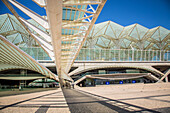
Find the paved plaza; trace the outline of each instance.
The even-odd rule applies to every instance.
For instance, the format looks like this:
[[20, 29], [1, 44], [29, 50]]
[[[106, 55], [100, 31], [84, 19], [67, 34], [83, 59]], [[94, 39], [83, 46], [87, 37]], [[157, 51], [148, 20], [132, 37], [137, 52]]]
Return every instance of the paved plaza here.
[[27, 94], [19, 95], [12, 96], [0, 97], [0, 113], [69, 113], [69, 109], [64, 97], [61, 89], [59, 87], [59, 89], [47, 91], [40, 92]]
[[67, 89], [65, 88], [61, 89], [59, 88], [55, 90], [45, 91], [33, 93], [19, 95], [9, 96], [0, 97], [0, 113], [24, 113], [39, 113], [93, 113], [126, 113], [130, 112], [147, 113], [168, 113], [170, 110], [170, 83], [159, 83], [157, 84], [138, 84], [116, 85], [101, 85], [94, 87], [80, 87], [76, 86], [75, 89]]
[[170, 113], [170, 48], [169, 44], [170, 34], [170, 28], [169, 24], [170, 16], [166, 16], [170, 13], [169, 6], [164, 2], [168, 0], [144, 0], [137, 0], [0, 0], [0, 17], [0, 113]]
[[67, 102], [70, 109], [71, 113], [108, 113], [123, 112], [121, 113], [125, 112], [129, 112], [127, 110], [123, 109], [120, 108], [116, 106], [112, 106], [112, 105], [103, 100], [100, 100], [90, 95], [84, 94], [81, 92], [79, 92], [75, 90], [68, 89], [64, 89], [63, 91], [65, 95], [66, 99]]
[[170, 84], [168, 83], [160, 83], [156, 84], [137, 84], [119, 85], [101, 85], [96, 87], [92, 87], [88, 88], [89, 87], [78, 88], [77, 91], [93, 96], [95, 98], [106, 102], [114, 106], [117, 106], [126, 110], [133, 112], [155, 112], [168, 113], [170, 110]]

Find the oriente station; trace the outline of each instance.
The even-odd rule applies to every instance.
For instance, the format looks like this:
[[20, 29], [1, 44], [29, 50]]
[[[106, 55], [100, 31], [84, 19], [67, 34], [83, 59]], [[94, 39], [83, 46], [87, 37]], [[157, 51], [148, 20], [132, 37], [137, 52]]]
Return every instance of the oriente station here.
[[[101, 23], [95, 24], [96, 21], [105, 4], [106, 0], [32, 0], [41, 8], [45, 10], [47, 15], [41, 16], [31, 9], [14, 0], [2, 0], [6, 7], [10, 10], [12, 14], [4, 14], [0, 15], [0, 88], [21, 87], [57, 87], [60, 83], [60, 87], [65, 87], [72, 83], [81, 87], [109, 84], [123, 84], [146, 83], [170, 82], [170, 47], [169, 43], [170, 39], [170, 30], [160, 26], [150, 29], [147, 28], [137, 23], [127, 26], [122, 26], [112, 21], [106, 21]], [[25, 19], [14, 10], [16, 9], [21, 11], [24, 13], [32, 19]]]

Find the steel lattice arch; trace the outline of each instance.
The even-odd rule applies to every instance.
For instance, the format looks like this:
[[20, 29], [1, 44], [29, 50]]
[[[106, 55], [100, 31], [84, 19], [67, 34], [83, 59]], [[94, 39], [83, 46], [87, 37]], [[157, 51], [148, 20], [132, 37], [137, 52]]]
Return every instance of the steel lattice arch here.
[[94, 48], [113, 49], [130, 49], [132, 48], [142, 50], [169, 50], [170, 32], [169, 30], [165, 28], [160, 26], [150, 29], [147, 28], [139, 24], [135, 24], [124, 27], [118, 24], [111, 21], [106, 21], [106, 22], [95, 24], [88, 37], [83, 47], [86, 48]]
[[[29, 47], [33, 45], [35, 46], [37, 45], [42, 48], [45, 53], [56, 63], [57, 73], [61, 83], [65, 80], [73, 81], [71, 77], [67, 75], [85, 41], [91, 29], [102, 9], [106, 2], [106, 0], [75, 0], [77, 1], [70, 0], [64, 1], [66, 0], [33, 0], [40, 8], [45, 10], [46, 14], [47, 15], [41, 16], [27, 7], [15, 0], [2, 0], [3, 2], [12, 13], [15, 17], [17, 19], [12, 19], [13, 17], [8, 15], [6, 19], [6, 15], [1, 16], [4, 18], [1, 22], [1, 27], [2, 29], [1, 34], [8, 38], [12, 35], [15, 37], [14, 42], [17, 46], [25, 46], [24, 44]], [[22, 16], [17, 13], [13, 7], [16, 7], [32, 19], [33, 20], [25, 20]], [[13, 26], [23, 26], [21, 27], [17, 27], [17, 29]], [[19, 24], [15, 25], [17, 22], [18, 20]], [[24, 30], [18, 30], [24, 28]]]
[[[45, 75], [44, 71], [49, 73], [45, 76], [50, 76], [62, 82], [65, 80], [72, 81], [70, 70], [73, 65], [75, 61], [82, 61], [119, 62], [126, 62], [124, 61], [133, 62], [166, 62], [166, 63], [170, 61], [169, 43], [170, 39], [170, 31], [165, 28], [160, 26], [150, 29], [138, 24], [129, 25], [125, 27], [111, 21], [102, 22], [102, 23], [95, 24], [95, 22], [106, 2], [106, 0], [66, 0], [33, 0], [38, 6], [46, 12], [47, 15], [41, 16], [22, 4], [14, 0], [2, 0], [4, 3], [12, 13], [14, 15], [8, 14], [0, 15], [0, 34], [16, 46], [22, 51], [21, 54], [25, 56], [25, 52], [29, 55], [34, 59], [32, 65], [40, 66], [41, 68], [37, 71]], [[56, 68], [58, 77], [54, 74], [49, 72], [49, 70], [41, 66], [37, 61], [49, 61], [55, 63]], [[169, 73], [168, 69], [165, 73], [158, 71], [159, 77], [153, 79], [157, 81], [162, 81]], [[14, 6], [31, 18], [27, 20], [20, 16], [14, 9]], [[37, 69], [30, 66], [30, 70], [35, 70]], [[12, 65], [13, 62], [7, 62]], [[157, 70], [153, 69], [153, 71], [157, 72]], [[26, 64], [25, 67], [26, 69], [28, 64]], [[17, 65], [17, 58], [15, 62]], [[74, 71], [80, 71], [79, 69]]]

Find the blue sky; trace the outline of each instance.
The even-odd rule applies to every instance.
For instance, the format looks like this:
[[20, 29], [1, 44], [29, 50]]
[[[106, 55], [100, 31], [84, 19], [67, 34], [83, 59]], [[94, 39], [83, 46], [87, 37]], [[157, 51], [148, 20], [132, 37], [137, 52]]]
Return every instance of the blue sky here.
[[[158, 26], [162, 26], [170, 30], [170, 0], [107, 0], [107, 1], [103, 9], [96, 22], [97, 23], [98, 23], [110, 20], [124, 26], [130, 25], [136, 23], [140, 24], [148, 28], [152, 28]], [[16, 0], [23, 4], [27, 7], [33, 10], [42, 15], [46, 14], [45, 13], [45, 10], [39, 8], [39, 6], [30, 0]], [[10, 12], [2, 2], [1, 0], [0, 3], [0, 14], [9, 13], [11, 13]], [[17, 11], [22, 17], [27, 18], [29, 18], [27, 16], [23, 14], [20, 10], [17, 10]]]
[[121, 25], [125, 26], [130, 25], [136, 23], [140, 24], [148, 28], [152, 28], [158, 26], [162, 26], [170, 30], [170, 0], [107, 0], [107, 1], [101, 13], [96, 22], [98, 23], [101, 22], [109, 20], [113, 21]]

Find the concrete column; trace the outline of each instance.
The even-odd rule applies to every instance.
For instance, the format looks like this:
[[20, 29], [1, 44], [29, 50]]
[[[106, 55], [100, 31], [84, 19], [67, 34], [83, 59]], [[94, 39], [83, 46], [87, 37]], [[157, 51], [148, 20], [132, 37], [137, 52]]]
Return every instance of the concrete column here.
[[165, 82], [168, 82], [168, 77], [169, 76], [165, 77]]
[[[19, 90], [21, 90], [23, 86], [26, 86], [26, 81], [25, 80], [21, 80], [20, 82], [19, 80]], [[20, 76], [26, 76], [27, 74], [27, 70], [25, 70], [21, 69], [20, 72]]]
[[132, 61], [134, 61], [134, 49], [132, 49]]

